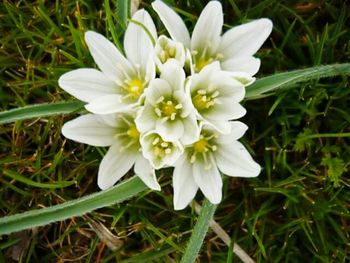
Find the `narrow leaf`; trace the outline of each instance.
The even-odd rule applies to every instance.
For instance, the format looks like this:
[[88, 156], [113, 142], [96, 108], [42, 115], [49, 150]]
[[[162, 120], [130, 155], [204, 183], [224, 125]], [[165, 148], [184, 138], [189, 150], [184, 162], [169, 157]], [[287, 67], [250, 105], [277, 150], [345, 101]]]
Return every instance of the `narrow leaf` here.
[[217, 206], [212, 204], [207, 200], [206, 200], [200, 212], [200, 214], [197, 222], [193, 230], [193, 232], [187, 245], [186, 250], [181, 260], [181, 263], [190, 263], [195, 262], [209, 227], [209, 224], [213, 217]]
[[1, 218], [0, 219], [0, 235], [4, 234], [8, 234], [26, 229], [45, 225], [77, 216], [80, 216], [97, 209], [121, 202], [136, 195], [142, 191], [146, 190], [147, 188], [141, 180], [136, 176], [109, 189], [92, 194], [84, 197], [57, 205], [45, 208], [29, 211], [22, 213]]
[[346, 63], [342, 64], [337, 64], [320, 66], [286, 72], [276, 74], [259, 79], [254, 83], [251, 86], [247, 87], [246, 99], [257, 99], [266, 96], [279, 89], [288, 88], [297, 83], [302, 82], [309, 81], [321, 78], [350, 75], [350, 63]]
[[0, 124], [10, 123], [19, 120], [23, 120], [33, 118], [45, 117], [48, 116], [71, 113], [83, 108], [84, 103], [79, 101], [63, 101], [59, 102], [39, 104], [36, 104], [18, 108], [2, 112], [0, 112]]
[[118, 20], [119, 25], [118, 32], [119, 34], [123, 34], [125, 31], [128, 20], [131, 14], [131, 0], [116, 0], [116, 16]]
[[66, 181], [51, 183], [45, 183], [37, 182], [33, 181], [26, 177], [25, 177], [18, 173], [14, 171], [5, 169], [3, 172], [3, 174], [13, 179], [23, 183], [27, 185], [33, 186], [39, 188], [54, 189], [59, 188], [63, 188], [74, 184], [76, 182], [72, 181]]
[[[111, 34], [114, 42], [118, 49], [123, 52], [123, 48], [118, 36], [118, 32], [125, 30], [125, 28], [123, 28], [123, 30], [119, 27], [117, 25], [113, 19], [113, 13], [110, 6], [110, 0], [104, 0], [104, 6], [106, 14], [107, 29]], [[126, 2], [128, 1], [124, 1], [122, 2]]]

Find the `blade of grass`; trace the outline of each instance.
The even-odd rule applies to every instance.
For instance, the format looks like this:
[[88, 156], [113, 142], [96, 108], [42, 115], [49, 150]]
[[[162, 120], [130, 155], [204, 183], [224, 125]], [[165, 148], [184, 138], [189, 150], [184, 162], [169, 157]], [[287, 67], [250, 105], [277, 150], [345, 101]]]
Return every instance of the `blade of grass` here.
[[59, 188], [63, 188], [72, 185], [76, 183], [75, 181], [66, 181], [51, 183], [46, 183], [36, 182], [29, 179], [25, 177], [14, 171], [10, 170], [5, 170], [3, 171], [4, 175], [5, 175], [15, 180], [23, 183], [27, 185], [32, 186], [39, 188], [54, 189]]
[[45, 225], [54, 222], [60, 221], [77, 216], [79, 216], [100, 208], [121, 202], [136, 195], [142, 191], [146, 190], [147, 188], [139, 178], [136, 176], [119, 184], [109, 189], [102, 191], [74, 200], [57, 205], [41, 209], [34, 210], [1, 218], [0, 219], [0, 235], [4, 234], [8, 234], [22, 230]]
[[[106, 19], [107, 27], [112, 35], [113, 41], [120, 51], [123, 51], [122, 43], [120, 41], [118, 37], [118, 33], [121, 31], [119, 26], [118, 28], [116, 25], [116, 24], [113, 19], [113, 12], [111, 11], [110, 2], [109, 0], [104, 0], [104, 4], [106, 15]], [[128, 4], [126, 3], [130, 1], [122, 1], [126, 6]], [[119, 2], [121, 1], [117, 1], [117, 5]], [[125, 29], [124, 27], [123, 30]]]
[[188, 243], [184, 254], [181, 260], [181, 263], [188, 263], [195, 262], [209, 227], [210, 222], [212, 219], [214, 215], [217, 206], [212, 204], [207, 200], [206, 199], [202, 208], [197, 222], [193, 230], [193, 232]]
[[116, 0], [115, 4], [116, 4], [115, 16], [119, 25], [120, 26], [116, 28], [116, 32], [117, 32], [119, 36], [123, 35], [126, 29], [128, 19], [130, 18], [131, 12], [131, 1], [129, 0]]
[[340, 76], [346, 75], [350, 75], [350, 63], [345, 63], [343, 64], [337, 64], [320, 66], [280, 73], [266, 77], [260, 79], [247, 88], [246, 99], [257, 99], [261, 97], [266, 96], [268, 92], [271, 93], [279, 89], [287, 88], [297, 83], [302, 82], [313, 80], [321, 78]]
[[10, 110], [2, 112], [0, 112], [0, 124], [3, 124], [13, 122], [19, 120], [49, 116], [62, 114], [66, 114], [74, 112], [82, 108], [85, 103], [78, 101], [60, 101], [60, 102], [37, 104], [31, 105]]

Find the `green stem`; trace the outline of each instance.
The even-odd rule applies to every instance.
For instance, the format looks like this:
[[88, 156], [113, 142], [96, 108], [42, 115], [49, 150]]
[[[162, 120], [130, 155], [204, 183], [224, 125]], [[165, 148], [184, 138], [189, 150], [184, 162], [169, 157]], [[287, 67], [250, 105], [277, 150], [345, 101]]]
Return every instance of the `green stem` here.
[[209, 224], [213, 217], [217, 206], [212, 204], [207, 200], [205, 200], [204, 204], [200, 212], [200, 214], [197, 222], [193, 230], [193, 232], [187, 245], [186, 250], [181, 260], [181, 263], [190, 263], [195, 262], [209, 227]]

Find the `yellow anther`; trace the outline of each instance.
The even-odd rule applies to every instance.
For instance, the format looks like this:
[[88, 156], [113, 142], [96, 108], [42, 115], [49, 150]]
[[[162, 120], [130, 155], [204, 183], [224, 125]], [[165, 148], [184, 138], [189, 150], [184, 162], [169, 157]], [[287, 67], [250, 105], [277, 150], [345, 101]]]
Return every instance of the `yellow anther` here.
[[167, 48], [169, 49], [167, 50], [170, 58], [171, 56], [172, 58], [175, 57], [176, 53], [176, 51], [174, 47], [169, 47], [171, 48]]

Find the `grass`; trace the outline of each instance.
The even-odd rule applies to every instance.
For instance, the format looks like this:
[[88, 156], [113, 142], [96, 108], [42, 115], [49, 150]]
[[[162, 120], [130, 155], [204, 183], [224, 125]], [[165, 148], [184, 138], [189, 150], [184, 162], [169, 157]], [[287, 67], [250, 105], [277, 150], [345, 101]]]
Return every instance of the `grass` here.
[[[243, 141], [264, 169], [258, 178], [246, 180], [224, 177], [224, 199], [215, 211], [215, 221], [257, 262], [348, 262], [350, 258], [349, 223], [350, 179], [349, 175], [350, 159], [350, 89], [345, 74], [333, 78], [315, 79], [295, 84], [268, 97], [256, 100], [247, 100], [244, 104], [249, 113], [242, 119], [250, 128]], [[173, 209], [170, 171], [161, 171], [158, 176], [162, 185], [162, 192], [147, 191], [123, 203], [99, 209], [87, 215], [0, 237], [0, 262], [66, 262], [180, 262], [198, 217], [191, 207], [177, 213]], [[124, 27], [125, 12], [116, 8], [117, 1], [5, 1], [0, 4], [0, 111], [38, 103], [55, 102], [73, 99], [57, 86], [57, 80], [62, 73], [81, 67], [90, 67], [94, 65], [83, 39], [84, 32], [91, 29], [103, 33], [120, 46]], [[59, 132], [63, 124], [78, 114], [67, 114], [7, 123], [0, 126], [0, 215], [5, 216], [38, 208], [47, 207], [85, 196], [98, 190], [96, 182], [98, 165], [106, 149], [79, 144], [65, 139]], [[269, 17], [275, 23], [271, 37], [257, 54], [263, 61], [258, 78], [280, 72], [328, 64], [349, 62], [350, 53], [349, 30], [350, 7], [341, 1], [334, 0], [313, 2], [264, 0], [260, 1], [228, 1], [223, 2], [225, 16], [225, 29], [254, 18]], [[208, 231], [197, 262], [240, 262], [227, 246], [213, 232]], [[172, 1], [185, 19], [188, 26], [192, 28], [206, 1]], [[141, 5], [150, 11], [162, 32], [166, 32], [150, 8], [150, 1], [142, 1]], [[121, 247], [117, 250], [110, 249], [113, 244]], [[196, 200], [201, 202], [202, 196], [198, 193]]]

